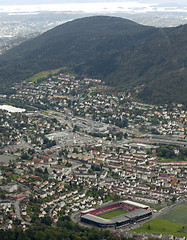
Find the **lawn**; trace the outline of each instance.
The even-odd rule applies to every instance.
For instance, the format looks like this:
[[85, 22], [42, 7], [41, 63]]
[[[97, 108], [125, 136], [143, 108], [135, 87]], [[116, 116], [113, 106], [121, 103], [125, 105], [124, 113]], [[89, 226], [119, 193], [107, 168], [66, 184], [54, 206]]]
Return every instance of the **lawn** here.
[[160, 204], [147, 204], [147, 203], [145, 204], [149, 206], [153, 209], [154, 209], [158, 211], [165, 207], [166, 206], [164, 206]]
[[180, 223], [187, 224], [187, 203], [183, 204], [176, 208], [161, 216], [159, 216], [159, 218], [170, 221], [174, 221], [178, 223]]
[[171, 234], [175, 236], [177, 236], [178, 235], [187, 237], [187, 231], [186, 233], [187, 228], [187, 224], [178, 223], [165, 220], [161, 219], [154, 219], [150, 221], [145, 223], [142, 227], [136, 229], [135, 232], [139, 233], [143, 232], [147, 232], [148, 234], [155, 233], [160, 233], [164, 235], [165, 234]]
[[60, 67], [59, 69], [48, 71], [43, 71], [38, 73], [34, 75], [28, 79], [29, 81], [34, 82], [40, 79], [47, 77], [48, 75], [58, 73], [61, 69]]
[[103, 214], [98, 217], [100, 217], [106, 219], [110, 219], [117, 216], [127, 213], [128, 212], [123, 209], [117, 209], [117, 210]]
[[[176, 162], [181, 160], [177, 158], [178, 157], [173, 158], [159, 157], [159, 161], [163, 162], [162, 161], [164, 162], [168, 161], [166, 162], [171, 162], [176, 161]], [[187, 157], [185, 157], [183, 161], [187, 161]]]
[[23, 175], [22, 175], [15, 174], [11, 175], [11, 177], [14, 181], [15, 180], [18, 178], [23, 177]]

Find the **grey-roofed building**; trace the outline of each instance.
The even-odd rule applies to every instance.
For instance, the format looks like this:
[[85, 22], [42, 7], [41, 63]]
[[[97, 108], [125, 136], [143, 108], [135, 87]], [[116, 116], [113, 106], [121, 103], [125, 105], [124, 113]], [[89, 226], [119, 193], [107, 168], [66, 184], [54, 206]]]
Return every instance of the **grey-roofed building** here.
[[81, 221], [86, 223], [95, 225], [99, 227], [112, 227], [113, 225], [111, 221], [112, 220], [106, 219], [104, 219], [94, 215], [87, 213], [89, 214], [84, 215], [81, 217]]
[[90, 224], [95, 225], [98, 227], [106, 228], [111, 227], [118, 227], [130, 224], [144, 220], [148, 218], [152, 215], [152, 210], [138, 209], [137, 210], [123, 214], [119, 216], [109, 219], [104, 219], [100, 217], [89, 213], [82, 216], [81, 217], [81, 221]]
[[113, 224], [113, 226], [117, 227], [126, 225], [130, 224], [130, 220], [127, 216], [126, 218], [126, 214], [121, 214], [123, 215], [120, 215], [111, 219], [111, 221]]
[[4, 190], [10, 193], [11, 193], [18, 190], [18, 184], [16, 183], [9, 183], [8, 185], [2, 184], [0, 184], [0, 189]]
[[10, 209], [11, 205], [11, 202], [8, 200], [3, 200], [1, 201], [0, 202], [0, 206], [3, 207], [9, 207]]
[[150, 210], [142, 209], [138, 209], [133, 211], [132, 211], [125, 214], [126, 217], [129, 218], [131, 223], [141, 221], [143, 219], [148, 218], [152, 215], [152, 211]]
[[129, 219], [127, 218], [123, 215], [110, 219], [105, 219], [91, 214], [87, 214], [81, 217], [81, 221], [82, 221], [86, 223], [96, 225], [98, 227], [106, 228], [109, 227], [116, 227], [127, 224], [129, 223]]
[[13, 161], [17, 158], [15, 156], [11, 155], [0, 155], [0, 162], [3, 163], [7, 163], [7, 164], [11, 161]]

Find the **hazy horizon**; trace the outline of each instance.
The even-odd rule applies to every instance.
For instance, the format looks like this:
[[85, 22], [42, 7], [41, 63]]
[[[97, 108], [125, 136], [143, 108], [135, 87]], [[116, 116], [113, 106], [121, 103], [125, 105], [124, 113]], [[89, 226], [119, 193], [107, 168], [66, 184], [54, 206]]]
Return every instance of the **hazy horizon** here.
[[105, 3], [105, 4], [113, 2], [114, 3], [118, 2], [129, 3], [131, 2], [145, 4], [154, 4], [162, 6], [176, 6], [183, 5], [185, 8], [185, 4], [187, 7], [187, 1], [185, 0], [175, 0], [171, 2], [171, 0], [26, 0], [28, 1], [22, 0], [0, 0], [0, 5], [35, 5], [58, 4], [68, 4], [75, 3], [73, 4], [80, 3]]
[[53, 0], [55, 1], [49, 0], [28, 0], [25, 4], [25, 0], [0, 0], [0, 12], [19, 13], [26, 13], [46, 11], [77, 12], [93, 13], [95, 12], [100, 13], [104, 13], [121, 12], [134, 14], [135, 13], [160, 12], [178, 12], [187, 13], [187, 3], [184, 4], [184, 0], [179, 0], [171, 3], [169, 0], [160, 1], [162, 0], [132, 0], [127, 1], [123, 0], [72, 0], [69, 1], [65, 0]]
[[91, 3], [106, 2], [104, 3], [111, 2], [131, 2], [148, 3], [167, 4], [174, 5], [183, 4], [187, 5], [186, 0], [176, 0], [171, 2], [171, 0], [138, 0], [134, 1], [128, 0], [91, 0], [26, 0], [28, 1], [22, 0], [0, 0], [0, 5], [15, 5], [20, 4], [24, 5], [41, 4], [55, 4], [72, 3]]

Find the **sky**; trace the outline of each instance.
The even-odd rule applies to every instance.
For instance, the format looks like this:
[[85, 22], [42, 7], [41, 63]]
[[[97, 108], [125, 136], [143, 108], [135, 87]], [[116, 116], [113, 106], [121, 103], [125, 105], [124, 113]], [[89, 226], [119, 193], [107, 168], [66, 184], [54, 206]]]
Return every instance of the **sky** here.
[[166, 4], [179, 5], [177, 4], [182, 4], [186, 5], [187, 0], [0, 0], [0, 5], [15, 5], [20, 4], [24, 5], [37, 4], [55, 4], [72, 3], [85, 3], [102, 2], [128, 2], [128, 1], [130, 2], [135, 1], [133, 2], [148, 3]]
[[160, 12], [180, 12], [187, 13], [187, 0], [0, 0], [0, 12], [21, 13], [27, 12], [29, 13], [33, 12], [48, 11], [55, 11], [68, 12], [66, 11], [72, 12], [81, 11], [87, 13], [95, 13], [93, 12], [102, 13], [122, 12], [129, 13], [135, 13]]

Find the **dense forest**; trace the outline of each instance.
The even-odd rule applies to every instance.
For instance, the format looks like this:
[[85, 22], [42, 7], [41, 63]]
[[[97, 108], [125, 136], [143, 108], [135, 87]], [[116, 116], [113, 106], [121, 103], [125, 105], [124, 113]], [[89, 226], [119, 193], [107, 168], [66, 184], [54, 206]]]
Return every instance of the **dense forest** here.
[[56, 227], [49, 226], [51, 225], [50, 218], [48, 219], [47, 217], [40, 222], [39, 220], [36, 220], [32, 227], [31, 227], [25, 231], [24, 231], [20, 228], [18, 228], [14, 230], [0, 230], [0, 239], [5, 240], [103, 240], [126, 240], [126, 238], [122, 236], [117, 236], [117, 234], [112, 233], [108, 230], [100, 230], [97, 228], [86, 228], [72, 222], [69, 217], [63, 216], [65, 217], [61, 217], [57, 223]]
[[125, 89], [136, 86], [142, 86], [137, 96], [146, 101], [156, 103], [178, 102], [183, 103], [187, 103], [187, 83], [186, 79], [187, 75], [187, 46], [186, 42], [187, 38], [187, 25], [179, 26], [175, 28], [158, 28], [141, 25], [131, 21], [122, 18], [101, 16], [78, 19], [61, 25], [21, 44], [11, 49], [0, 56], [0, 74], [1, 92], [8, 90], [11, 84], [27, 78], [40, 71], [54, 69], [64, 66], [64, 71], [70, 71], [79, 74], [83, 74], [88, 77], [101, 78], [108, 85], [114, 86], [118, 89]]
[[157, 156], [161, 159], [177, 160], [182, 161], [187, 160], [187, 148], [179, 148], [168, 145], [163, 145], [161, 144], [157, 149], [156, 153], [157, 151]]

